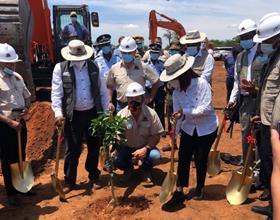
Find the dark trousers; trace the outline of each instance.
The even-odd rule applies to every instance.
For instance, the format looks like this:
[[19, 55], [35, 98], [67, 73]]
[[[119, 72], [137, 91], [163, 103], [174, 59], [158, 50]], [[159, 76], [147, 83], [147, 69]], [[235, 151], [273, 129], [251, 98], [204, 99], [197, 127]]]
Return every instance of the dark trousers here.
[[155, 97], [154, 104], [154, 108], [159, 117], [160, 120], [164, 129], [165, 129], [165, 110], [164, 112], [165, 108], [165, 95], [164, 86], [163, 86], [159, 87], [159, 88]]
[[196, 167], [197, 186], [195, 188], [200, 189], [204, 187], [206, 175], [207, 167], [208, 155], [210, 151], [212, 145], [217, 135], [217, 130], [209, 135], [201, 136], [197, 136], [196, 129], [192, 136], [182, 131], [180, 142], [178, 168], [177, 173], [178, 177], [177, 182], [177, 186], [188, 187], [189, 185], [190, 163], [194, 154], [194, 159]]
[[[11, 175], [10, 164], [16, 163], [19, 161], [18, 156], [18, 142], [17, 131], [8, 126], [7, 124], [0, 122], [0, 144], [1, 160], [2, 172], [4, 179], [4, 181], [6, 192], [8, 196], [17, 194], [17, 190], [13, 187], [12, 182]], [[21, 122], [22, 126], [21, 134], [22, 148], [22, 156], [24, 162], [25, 160], [25, 149], [27, 141], [27, 131], [25, 123], [23, 119]]]
[[270, 189], [271, 187], [270, 185], [273, 165], [272, 158], [272, 147], [270, 138], [271, 136], [270, 130], [271, 128], [272, 127], [261, 124], [261, 144], [258, 146], [259, 156], [261, 160], [260, 169], [260, 179], [263, 184], [265, 188]]
[[77, 173], [77, 168], [82, 149], [82, 141], [85, 136], [88, 152], [85, 164], [85, 167], [89, 174], [89, 180], [97, 180], [100, 174], [100, 172], [97, 167], [98, 167], [99, 151], [100, 145], [99, 138], [91, 136], [91, 132], [89, 129], [92, 119], [97, 117], [97, 113], [95, 108], [87, 111], [74, 111], [73, 119], [72, 122], [66, 120], [65, 129], [65, 145], [66, 149], [65, 156], [64, 172], [65, 176], [65, 183], [69, 185], [73, 185], [76, 183]]
[[230, 98], [231, 93], [234, 85], [234, 78], [230, 77], [228, 77], [226, 78], [226, 82], [227, 96], [227, 104]]

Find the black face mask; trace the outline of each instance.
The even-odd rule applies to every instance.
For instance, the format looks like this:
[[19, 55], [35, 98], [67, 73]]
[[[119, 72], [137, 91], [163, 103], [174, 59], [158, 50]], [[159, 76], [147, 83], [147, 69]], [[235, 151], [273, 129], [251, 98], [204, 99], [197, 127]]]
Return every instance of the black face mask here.
[[128, 104], [128, 109], [132, 111], [136, 111], [141, 105], [141, 103], [133, 100], [131, 101], [129, 101]]

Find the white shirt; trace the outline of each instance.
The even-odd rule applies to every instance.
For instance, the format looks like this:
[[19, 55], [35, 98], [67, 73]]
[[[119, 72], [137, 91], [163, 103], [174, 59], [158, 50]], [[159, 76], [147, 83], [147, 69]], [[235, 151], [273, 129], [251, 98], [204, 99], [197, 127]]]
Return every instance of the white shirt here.
[[184, 91], [175, 90], [173, 93], [173, 106], [174, 112], [178, 111], [181, 109], [183, 110], [184, 118], [183, 122], [177, 124], [178, 128], [176, 130], [182, 129], [186, 133], [192, 136], [194, 131], [196, 128], [198, 136], [203, 136], [212, 133], [217, 129], [218, 125], [218, 118], [213, 107], [212, 102], [212, 94], [210, 85], [203, 77], [199, 77], [192, 79], [191, 83], [187, 89], [186, 92]]
[[[91, 92], [91, 84], [87, 69], [87, 62], [80, 71], [71, 61], [70, 66], [74, 67], [76, 87], [76, 98], [74, 106], [74, 110], [81, 111], [89, 110], [94, 107], [94, 101]], [[63, 116], [62, 109], [62, 99], [64, 95], [63, 87], [63, 83], [61, 77], [62, 73], [61, 72], [60, 63], [57, 63], [53, 71], [52, 86], [51, 98], [52, 100], [52, 108], [55, 114], [55, 117]], [[99, 73], [99, 80], [101, 100], [103, 109], [105, 112], [108, 108], [106, 99], [108, 91], [104, 82], [101, 75]]]
[[[239, 82], [237, 70], [237, 62], [235, 62], [234, 73], [234, 84], [229, 101], [230, 102], [232, 103], [236, 101], [238, 95], [239, 87]], [[248, 56], [248, 64], [247, 77], [247, 81], [251, 81], [251, 67], [253, 60], [255, 56], [258, 45], [259, 44], [255, 44], [249, 51]], [[244, 91], [240, 91], [242, 95], [248, 95], [249, 93]]]
[[[208, 55], [205, 62], [206, 62], [204, 69], [201, 76], [203, 78], [211, 85], [212, 83], [212, 73], [213, 75], [215, 61], [212, 55], [208, 54]], [[196, 57], [198, 56], [202, 56], [201, 49], [198, 54], [197, 53]]]

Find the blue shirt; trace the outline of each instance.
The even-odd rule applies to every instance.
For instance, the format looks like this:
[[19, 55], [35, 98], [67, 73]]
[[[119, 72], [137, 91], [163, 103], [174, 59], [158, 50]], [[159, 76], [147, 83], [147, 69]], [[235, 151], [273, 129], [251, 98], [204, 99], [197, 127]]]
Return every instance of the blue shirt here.
[[87, 29], [84, 25], [79, 23], [80, 22], [75, 22], [75, 24], [71, 23], [70, 23], [64, 27], [62, 34], [65, 35], [72, 35], [76, 37], [76, 39], [81, 40], [83, 40], [88, 34], [89, 36], [89, 31]]
[[234, 78], [234, 71], [235, 61], [232, 55], [231, 54], [226, 56], [225, 56], [224, 60], [224, 64], [227, 72], [227, 77], [230, 78]]
[[[158, 59], [157, 61], [153, 63], [150, 58], [147, 62], [147, 63], [152, 69], [153, 70], [157, 73], [160, 78], [160, 75], [164, 69], [164, 62]], [[146, 82], [145, 86], [149, 88], [153, 87], [152, 86], [150, 82], [151, 81], [146, 81]], [[165, 84], [162, 82], [160, 82], [160, 86], [162, 86]]]

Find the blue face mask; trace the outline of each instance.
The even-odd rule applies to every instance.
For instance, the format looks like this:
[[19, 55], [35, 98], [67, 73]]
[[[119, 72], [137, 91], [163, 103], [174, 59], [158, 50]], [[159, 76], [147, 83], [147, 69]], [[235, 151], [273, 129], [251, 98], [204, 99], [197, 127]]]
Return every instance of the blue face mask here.
[[169, 53], [171, 56], [179, 53], [179, 50], [169, 50]]
[[273, 44], [268, 44], [262, 43], [261, 46], [261, 51], [268, 56], [274, 52], [275, 50], [272, 45]]
[[256, 58], [256, 60], [258, 60], [261, 64], [265, 64], [268, 63], [268, 55], [264, 54], [260, 55], [259, 54]]
[[143, 47], [143, 43], [138, 43], [137, 46], [138, 49], [142, 49]]
[[255, 43], [254, 44], [253, 39], [249, 39], [245, 40], [241, 40], [240, 42], [240, 46], [244, 49], [249, 49], [253, 47]]
[[111, 46], [109, 45], [107, 46], [102, 47], [102, 50], [103, 54], [109, 54], [111, 51]]
[[199, 52], [197, 47], [195, 46], [190, 46], [192, 47], [187, 47], [186, 51], [185, 51], [187, 55], [192, 56], [196, 56], [198, 53]]
[[151, 60], [158, 60], [159, 56], [159, 53], [155, 52], [151, 52], [150, 54]]
[[134, 56], [131, 54], [122, 54], [122, 59], [123, 57], [124, 62], [129, 63], [133, 61], [134, 60]]
[[9, 68], [5, 67], [3, 70], [4, 74], [9, 77], [13, 75], [13, 70], [12, 70]]

